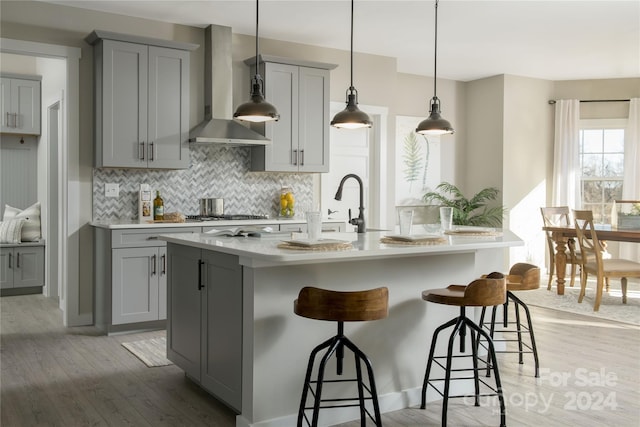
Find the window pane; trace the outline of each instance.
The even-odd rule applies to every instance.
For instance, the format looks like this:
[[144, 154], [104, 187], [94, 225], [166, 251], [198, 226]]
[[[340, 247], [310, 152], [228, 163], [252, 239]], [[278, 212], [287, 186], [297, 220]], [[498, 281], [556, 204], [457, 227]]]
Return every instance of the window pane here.
[[622, 181], [604, 181], [604, 190], [603, 192], [604, 202], [610, 203], [616, 200], [622, 200]]
[[623, 177], [624, 154], [604, 154], [603, 159], [603, 176], [611, 177], [614, 176]]
[[583, 130], [583, 152], [588, 153], [595, 153], [602, 152], [603, 146], [603, 134], [602, 130], [598, 129], [599, 130]]
[[601, 203], [603, 199], [602, 192], [602, 185], [601, 181], [583, 181], [583, 199], [584, 203]]
[[586, 177], [593, 177], [602, 176], [602, 154], [584, 154], [582, 160], [582, 175]]
[[624, 152], [624, 129], [604, 129], [604, 151], [611, 153], [615, 152], [620, 153]]

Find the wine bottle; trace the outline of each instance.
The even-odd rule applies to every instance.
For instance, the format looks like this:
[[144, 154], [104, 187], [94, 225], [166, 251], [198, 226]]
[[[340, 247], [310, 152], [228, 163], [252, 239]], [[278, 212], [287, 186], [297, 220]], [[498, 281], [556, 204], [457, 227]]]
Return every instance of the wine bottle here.
[[159, 221], [164, 220], [164, 202], [160, 194], [159, 190], [157, 191], [156, 192], [156, 196], [153, 202], [153, 209], [154, 213], [153, 216], [154, 221]]

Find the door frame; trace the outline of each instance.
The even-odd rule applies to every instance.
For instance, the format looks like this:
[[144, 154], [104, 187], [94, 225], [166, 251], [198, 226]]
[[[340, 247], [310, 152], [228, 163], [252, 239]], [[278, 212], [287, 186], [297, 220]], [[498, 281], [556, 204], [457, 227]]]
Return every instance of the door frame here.
[[57, 184], [60, 218], [66, 219], [60, 223], [59, 262], [59, 276], [63, 294], [63, 322], [65, 326], [76, 326], [93, 324], [93, 313], [80, 313], [79, 266], [80, 196], [81, 185], [80, 178], [79, 135], [79, 63], [81, 56], [81, 49], [77, 47], [59, 45], [4, 38], [0, 38], [0, 52], [22, 55], [62, 59], [66, 60], [66, 101], [63, 105], [63, 121], [62, 138], [59, 142], [58, 152], [60, 161], [58, 174], [61, 178]]

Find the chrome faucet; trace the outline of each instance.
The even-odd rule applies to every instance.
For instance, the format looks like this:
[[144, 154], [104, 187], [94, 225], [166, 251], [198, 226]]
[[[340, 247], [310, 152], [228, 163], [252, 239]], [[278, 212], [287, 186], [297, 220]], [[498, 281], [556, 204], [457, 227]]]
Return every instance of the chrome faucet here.
[[[364, 217], [363, 194], [363, 183], [360, 177], [354, 174], [346, 174], [342, 179], [340, 183], [337, 191], [334, 198], [339, 201], [342, 199], [343, 186], [345, 182], [348, 178], [353, 178], [357, 180], [359, 185], [359, 214], [358, 218], [349, 218], [349, 219], [349, 223], [357, 226], [357, 233], [365, 233], [365, 221]], [[349, 217], [352, 215], [349, 212]]]

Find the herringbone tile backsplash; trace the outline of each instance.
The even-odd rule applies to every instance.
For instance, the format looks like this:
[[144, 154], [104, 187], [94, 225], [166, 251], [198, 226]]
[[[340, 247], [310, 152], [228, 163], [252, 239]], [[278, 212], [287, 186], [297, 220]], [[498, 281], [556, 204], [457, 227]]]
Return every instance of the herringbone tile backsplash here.
[[[154, 192], [159, 189], [164, 200], [166, 212], [180, 212], [186, 215], [199, 214], [199, 199], [210, 197], [224, 198], [226, 214], [266, 214], [273, 218], [277, 217], [279, 206], [279, 192], [281, 187], [287, 185], [292, 187], [297, 201], [298, 211], [297, 215], [302, 215], [306, 206], [310, 207], [313, 200], [313, 176], [308, 174], [249, 172], [250, 147], [230, 147], [215, 145], [190, 147], [190, 168], [185, 170], [104, 169], [93, 169], [93, 220], [98, 221], [121, 220], [137, 221], [139, 185], [144, 183], [149, 184]], [[104, 187], [106, 183], [119, 183], [119, 198], [105, 198]]]

